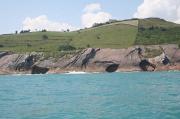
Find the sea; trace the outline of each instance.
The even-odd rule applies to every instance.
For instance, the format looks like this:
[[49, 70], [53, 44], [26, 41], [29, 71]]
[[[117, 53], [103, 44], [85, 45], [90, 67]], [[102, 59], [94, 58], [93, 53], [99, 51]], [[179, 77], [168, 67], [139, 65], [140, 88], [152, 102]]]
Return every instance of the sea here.
[[176, 71], [172, 71], [170, 72], [138, 72], [94, 73], [81, 73], [75, 72], [64, 74], [56, 74], [34, 75], [0, 75], [0, 119], [180, 119], [180, 72]]

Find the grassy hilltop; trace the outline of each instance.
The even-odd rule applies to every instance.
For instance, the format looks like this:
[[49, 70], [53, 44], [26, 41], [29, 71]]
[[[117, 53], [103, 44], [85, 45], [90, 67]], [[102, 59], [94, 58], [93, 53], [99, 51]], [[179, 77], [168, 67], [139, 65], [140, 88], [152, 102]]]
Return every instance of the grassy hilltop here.
[[72, 50], [85, 48], [89, 47], [102, 48], [124, 48], [135, 45], [147, 45], [166, 44], [170, 44], [174, 43], [176, 44], [180, 44], [180, 25], [157, 18], [149, 18], [147, 19], [133, 19], [120, 21], [116, 21], [111, 23], [101, 24], [91, 28], [70, 32], [36, 32], [17, 34], [4, 35], [0, 35], [0, 51], [4, 51], [25, 52], [30, 52], [34, 51], [39, 52], [54, 53], [58, 53], [63, 50], [67, 51], [68, 50]]

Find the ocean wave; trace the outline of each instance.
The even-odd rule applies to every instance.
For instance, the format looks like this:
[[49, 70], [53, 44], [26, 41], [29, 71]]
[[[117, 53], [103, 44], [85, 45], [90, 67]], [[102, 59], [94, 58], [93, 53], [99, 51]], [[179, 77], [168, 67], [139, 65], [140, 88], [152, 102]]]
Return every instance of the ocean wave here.
[[66, 74], [90, 74], [87, 72], [82, 72], [73, 71], [65, 73]]
[[77, 71], [71, 71], [64, 74], [97, 74], [101, 72], [89, 72]]

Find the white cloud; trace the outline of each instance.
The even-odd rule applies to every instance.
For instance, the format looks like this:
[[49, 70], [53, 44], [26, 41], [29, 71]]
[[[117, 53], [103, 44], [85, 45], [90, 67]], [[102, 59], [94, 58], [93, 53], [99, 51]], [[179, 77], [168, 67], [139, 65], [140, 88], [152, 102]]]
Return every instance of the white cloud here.
[[137, 11], [134, 15], [134, 17], [139, 18], [156, 17], [158, 17], [166, 19], [171, 21], [180, 23], [180, 0], [144, 0], [142, 4], [138, 7]]
[[35, 29], [39, 30], [46, 29], [49, 31], [60, 31], [69, 29], [72, 30], [76, 30], [77, 28], [70, 25], [66, 23], [63, 23], [52, 21], [49, 20], [46, 15], [43, 15], [39, 16], [35, 18], [31, 18], [29, 17], [25, 18], [25, 20], [23, 22], [23, 29], [25, 30], [29, 29], [33, 31], [37, 30]]
[[108, 12], [103, 12], [100, 4], [98, 3], [92, 3], [94, 4], [90, 4], [85, 7], [84, 12], [86, 12], [82, 15], [81, 22], [82, 20], [82, 25], [85, 27], [90, 27], [95, 23], [103, 23], [107, 21], [112, 18], [111, 14], [107, 13]]
[[100, 12], [96, 13], [85, 13], [82, 17], [82, 22], [83, 26], [87, 27], [91, 27], [94, 23], [103, 23], [107, 21], [111, 18], [111, 15], [109, 13], [103, 12]]
[[[22, 24], [22, 28], [23, 30], [27, 30], [30, 29], [32, 31], [46, 29], [49, 31], [60, 31], [70, 29], [72, 31], [79, 29], [79, 28], [73, 26], [67, 23], [65, 23], [54, 21], [49, 20], [47, 16], [45, 15], [40, 15], [40, 16], [33, 18], [29, 17], [25, 18], [25, 19]], [[103, 23], [108, 21], [112, 18], [111, 14], [108, 13], [103, 11], [101, 7], [101, 4], [97, 3], [91, 3], [93, 4], [88, 4], [84, 9], [81, 18], [82, 27], [90, 27], [95, 23]]]
[[91, 12], [100, 11], [101, 9], [101, 5], [98, 3], [94, 3], [86, 5], [85, 9], [84, 7], [84, 12]]

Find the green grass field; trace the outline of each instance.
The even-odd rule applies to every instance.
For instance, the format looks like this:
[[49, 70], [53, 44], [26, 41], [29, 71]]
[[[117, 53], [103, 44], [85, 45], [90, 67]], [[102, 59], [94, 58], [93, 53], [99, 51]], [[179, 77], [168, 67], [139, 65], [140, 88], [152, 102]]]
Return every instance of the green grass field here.
[[180, 25], [170, 22], [164, 21], [166, 20], [149, 18], [147, 19], [145, 19], [139, 20], [139, 28], [135, 43], [135, 44], [146, 45], [163, 44], [180, 44]]
[[[130, 20], [118, 21], [114, 23], [106, 24], [96, 27], [89, 28], [71, 32], [35, 32], [19, 34], [0, 35], [0, 51], [26, 52], [44, 52], [48, 54], [58, 54], [63, 52], [59, 47], [62, 46], [70, 46], [73, 48], [80, 49], [89, 47], [98, 48], [126, 48], [130, 46], [137, 45], [147, 45], [166, 44], [171, 43], [180, 44], [180, 25], [166, 21], [161, 19], [150, 18], [148, 19], [134, 19]], [[70, 53], [72, 51], [67, 51]]]
[[74, 37], [71, 43], [73, 46], [80, 47], [86, 47], [89, 45], [90, 47], [101, 48], [121, 48], [128, 47], [133, 45], [137, 34], [138, 28], [132, 25], [120, 23], [118, 24], [110, 25], [106, 25], [94, 28], [83, 30]]

